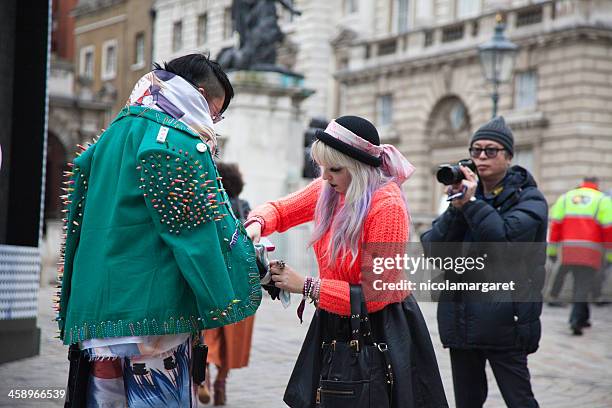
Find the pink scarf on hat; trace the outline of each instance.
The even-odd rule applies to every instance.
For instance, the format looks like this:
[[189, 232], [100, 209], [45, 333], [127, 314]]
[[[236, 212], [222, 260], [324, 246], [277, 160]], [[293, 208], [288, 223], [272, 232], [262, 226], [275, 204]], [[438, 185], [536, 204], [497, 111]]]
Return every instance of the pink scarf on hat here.
[[415, 168], [392, 144], [375, 145], [360, 137], [335, 121], [331, 121], [325, 130], [325, 133], [349, 145], [365, 152], [373, 156], [380, 157], [382, 160], [381, 169], [385, 175], [391, 177], [399, 186], [415, 172]]

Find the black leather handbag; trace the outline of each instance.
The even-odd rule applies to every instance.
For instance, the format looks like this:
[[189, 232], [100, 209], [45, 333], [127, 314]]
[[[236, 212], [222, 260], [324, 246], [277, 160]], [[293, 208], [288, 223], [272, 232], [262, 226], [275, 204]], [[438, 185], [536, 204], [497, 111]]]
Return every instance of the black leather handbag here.
[[389, 351], [386, 343], [373, 343], [370, 322], [360, 285], [351, 285], [350, 290], [351, 315], [350, 320], [350, 334], [348, 342], [336, 340], [329, 342], [323, 342], [321, 346], [321, 367], [319, 383], [316, 396], [317, 407], [324, 408], [384, 408], [391, 407], [392, 391], [394, 380]]

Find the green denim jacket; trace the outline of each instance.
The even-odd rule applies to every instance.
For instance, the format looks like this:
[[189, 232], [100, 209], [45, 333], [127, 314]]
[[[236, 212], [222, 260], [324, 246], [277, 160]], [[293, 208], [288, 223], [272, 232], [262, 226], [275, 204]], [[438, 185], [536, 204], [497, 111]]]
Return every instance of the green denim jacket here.
[[198, 331], [237, 322], [255, 313], [261, 301], [261, 291], [253, 246], [242, 225], [233, 214], [208, 147], [186, 126], [161, 112], [145, 108], [130, 107], [122, 110], [98, 141], [77, 157], [68, 173], [66, 229], [61, 293], [57, 303], [60, 337], [66, 345], [93, 338], [173, 334]]

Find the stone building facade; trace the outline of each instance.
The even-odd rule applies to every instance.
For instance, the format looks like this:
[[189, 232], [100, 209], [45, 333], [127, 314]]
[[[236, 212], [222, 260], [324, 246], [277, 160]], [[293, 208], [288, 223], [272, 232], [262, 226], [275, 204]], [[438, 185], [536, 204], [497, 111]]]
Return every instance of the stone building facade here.
[[91, 141], [110, 120], [110, 115], [112, 102], [95, 99], [91, 93], [76, 92], [75, 58], [74, 17], [71, 13], [79, 0], [53, 0], [50, 66], [47, 85], [49, 101], [48, 110], [47, 141], [44, 214], [44, 234], [41, 244], [42, 267], [41, 282], [47, 284], [55, 279], [63, 223], [61, 211], [63, 207], [60, 198], [63, 179], [62, 172], [68, 169], [67, 162], [73, 160], [77, 144], [85, 144]]
[[[520, 47], [512, 80], [501, 87], [500, 112], [514, 130], [517, 149], [514, 161], [531, 171], [551, 204], [562, 192], [577, 185], [583, 176], [596, 175], [603, 179], [604, 188], [612, 183], [612, 111], [607, 107], [612, 94], [612, 1], [439, 1], [427, 5], [428, 22], [422, 25], [416, 17], [425, 14], [414, 7], [426, 2], [410, 2], [406, 31], [398, 31], [392, 18], [399, 18], [392, 6], [400, 2], [377, 2], [376, 21], [384, 21], [386, 16], [393, 16], [386, 26], [376, 26], [374, 36], [348, 46], [348, 65], [335, 73], [345, 101], [344, 111], [372, 118], [387, 139], [397, 142], [419, 169], [408, 187], [411, 206], [415, 215], [426, 218], [437, 211], [442, 192], [433, 177], [434, 165], [466, 157], [469, 135], [491, 116], [492, 103], [479, 64], [477, 46], [492, 37], [496, 12], [501, 12], [507, 24], [506, 35]], [[459, 17], [460, 5], [472, 13]]]
[[115, 116], [124, 105], [136, 81], [151, 69], [153, 15], [152, 10], [152, 0], [80, 0], [72, 12], [75, 19], [75, 27], [74, 31], [75, 45], [76, 92], [86, 99], [112, 103], [111, 115]]
[[[443, 190], [432, 177], [437, 164], [467, 157], [467, 144], [471, 133], [490, 118], [492, 109], [489, 85], [484, 81], [479, 62], [477, 47], [492, 37], [497, 13], [501, 13], [507, 26], [505, 34], [520, 47], [512, 81], [501, 86], [499, 114], [503, 115], [514, 130], [517, 148], [514, 162], [530, 169], [551, 203], [564, 191], [577, 185], [583, 176], [598, 175], [607, 189], [612, 182], [612, 113], [607, 104], [612, 102], [612, 2], [600, 0], [295, 0], [294, 5], [303, 12], [301, 16], [290, 19], [280, 6], [281, 26], [287, 37], [279, 52], [279, 61], [305, 76], [305, 85], [317, 92], [303, 103], [309, 117], [320, 115], [332, 117], [350, 113], [367, 117], [376, 124], [384, 140], [398, 145], [417, 167], [417, 172], [406, 186], [414, 220], [426, 223], [437, 213]], [[213, 57], [222, 48], [237, 42], [231, 31], [230, 0], [155, 0], [155, 60], [163, 60], [192, 51], [210, 51]]]

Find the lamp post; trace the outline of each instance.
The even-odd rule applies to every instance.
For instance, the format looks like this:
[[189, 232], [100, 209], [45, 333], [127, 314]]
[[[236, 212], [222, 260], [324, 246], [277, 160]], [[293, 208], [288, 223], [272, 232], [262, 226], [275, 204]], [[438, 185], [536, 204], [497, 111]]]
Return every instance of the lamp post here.
[[507, 39], [504, 34], [505, 26], [499, 13], [496, 17], [497, 24], [493, 38], [485, 43], [479, 46], [479, 55], [481, 65], [485, 79], [493, 85], [493, 91], [491, 95], [493, 102], [493, 118], [497, 115], [499, 95], [498, 88], [500, 84], [510, 80], [518, 51], [518, 46]]

